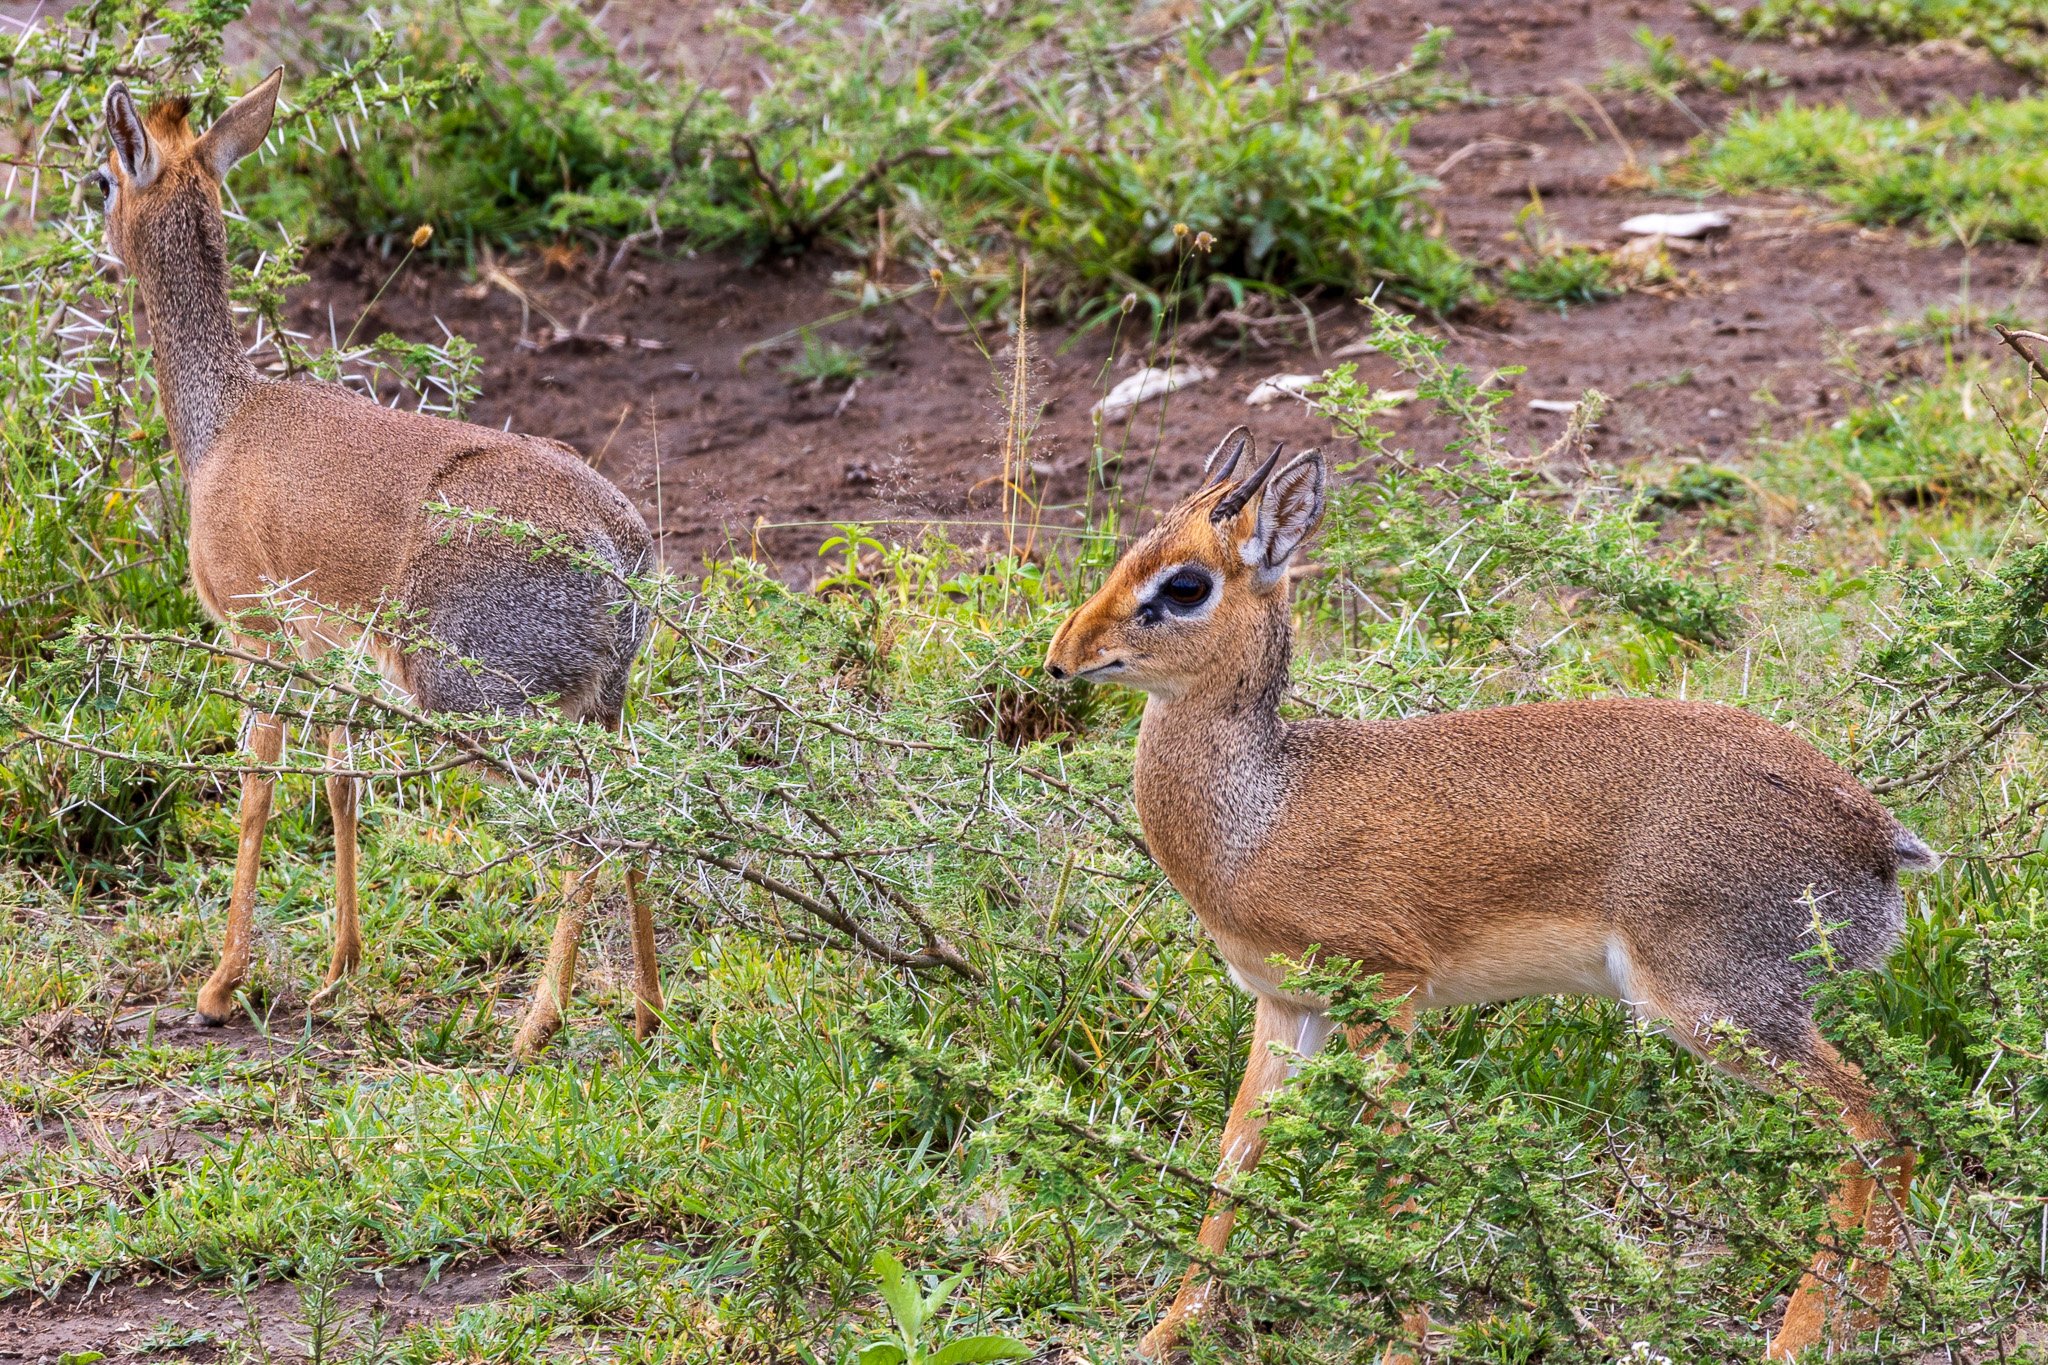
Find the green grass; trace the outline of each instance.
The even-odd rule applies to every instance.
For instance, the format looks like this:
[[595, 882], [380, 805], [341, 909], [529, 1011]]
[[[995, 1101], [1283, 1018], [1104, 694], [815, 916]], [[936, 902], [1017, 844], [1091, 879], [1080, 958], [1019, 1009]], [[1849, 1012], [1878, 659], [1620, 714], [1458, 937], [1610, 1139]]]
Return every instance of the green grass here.
[[1784, 80], [1764, 66], [1738, 68], [1721, 57], [1710, 55], [1703, 61], [1681, 52], [1678, 35], [1659, 35], [1647, 25], [1638, 28], [1633, 36], [1641, 55], [1635, 61], [1615, 63], [1603, 74], [1602, 83], [1608, 89], [1652, 95], [1667, 101], [1690, 89], [1708, 90], [1731, 96], [1782, 86]]
[[783, 367], [783, 372], [794, 382], [842, 390], [868, 373], [867, 359], [861, 351], [831, 340], [818, 338], [807, 328], [800, 333], [800, 350], [796, 357]]
[[2024, 382], [1979, 363], [1953, 365], [1938, 379], [1873, 384], [1849, 413], [1783, 443], [1767, 443], [1759, 453], [1767, 483], [1802, 501], [1836, 509], [1866, 511], [1884, 505], [1990, 503], [2007, 507], [2039, 486], [2042, 471], [2031, 449], [2015, 449], [1996, 420], [1997, 412], [2022, 421], [2028, 402]]
[[1626, 292], [1614, 283], [1612, 265], [1603, 253], [1576, 246], [1543, 253], [1513, 264], [1502, 273], [1502, 284], [1509, 294], [1526, 300], [1559, 305], [1594, 303]]
[[1841, 207], [1855, 221], [1875, 225], [1907, 224], [1968, 243], [1990, 237], [2032, 243], [2048, 240], [2048, 175], [2037, 153], [2048, 128], [2048, 99], [2026, 99], [1945, 104], [1920, 117], [1869, 117], [1840, 106], [1802, 106], [1788, 100], [1773, 111], [1742, 111], [1686, 165], [1681, 178], [1728, 193], [1783, 189], [1820, 194]]
[[1764, 0], [1756, 4], [1714, 7], [1709, 11], [1722, 25], [1752, 37], [1782, 38], [1801, 35], [1826, 41], [1871, 41], [1905, 45], [1937, 40], [1958, 42], [1983, 50], [2019, 70], [2038, 76], [2048, 65], [2048, 5], [2041, 0]]

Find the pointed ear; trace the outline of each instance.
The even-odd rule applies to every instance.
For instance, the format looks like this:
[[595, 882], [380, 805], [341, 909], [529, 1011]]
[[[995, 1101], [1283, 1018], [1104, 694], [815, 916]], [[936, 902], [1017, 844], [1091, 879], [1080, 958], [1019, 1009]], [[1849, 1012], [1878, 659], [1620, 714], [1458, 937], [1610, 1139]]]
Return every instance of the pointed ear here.
[[1204, 466], [1202, 487], [1209, 487], [1231, 476], [1248, 448], [1250, 439], [1249, 426], [1240, 425], [1226, 435], [1207, 459]]
[[1271, 477], [1259, 505], [1253, 532], [1238, 548], [1245, 563], [1252, 568], [1259, 588], [1268, 590], [1282, 582], [1292, 558], [1320, 522], [1326, 506], [1326, 475], [1321, 453], [1312, 450], [1297, 457], [1287, 467]]
[[224, 180], [234, 165], [261, 146], [271, 128], [283, 75], [281, 65], [227, 110], [198, 140], [194, 153], [217, 180]]
[[111, 145], [124, 177], [130, 187], [138, 190], [147, 188], [157, 178], [163, 160], [124, 82], [116, 82], [108, 90], [104, 105], [104, 120]]

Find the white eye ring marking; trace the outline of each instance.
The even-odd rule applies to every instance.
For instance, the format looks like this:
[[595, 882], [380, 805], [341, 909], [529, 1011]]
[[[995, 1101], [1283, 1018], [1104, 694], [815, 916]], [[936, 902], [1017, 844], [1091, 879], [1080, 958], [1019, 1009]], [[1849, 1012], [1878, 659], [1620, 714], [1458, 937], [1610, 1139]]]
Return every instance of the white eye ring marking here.
[[[1220, 584], [1215, 573], [1199, 563], [1181, 562], [1161, 569], [1149, 578], [1136, 595], [1140, 611], [1150, 608], [1181, 621], [1198, 621], [1211, 614], [1220, 594]], [[1201, 603], [1192, 608], [1166, 602], [1159, 596], [1164, 584], [1177, 574], [1193, 571], [1200, 574], [1210, 583], [1210, 591]]]

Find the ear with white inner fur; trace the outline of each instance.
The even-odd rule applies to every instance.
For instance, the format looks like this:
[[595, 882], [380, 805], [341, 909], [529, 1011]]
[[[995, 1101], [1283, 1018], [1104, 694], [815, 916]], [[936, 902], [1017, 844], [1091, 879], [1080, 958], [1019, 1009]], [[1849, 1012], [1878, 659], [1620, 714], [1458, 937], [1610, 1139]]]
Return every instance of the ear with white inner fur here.
[[1225, 435], [1205, 462], [1202, 486], [1206, 488], [1230, 477], [1248, 448], [1250, 437], [1249, 426], [1241, 425]]
[[1290, 561], [1322, 519], [1326, 504], [1325, 466], [1318, 450], [1303, 453], [1270, 478], [1259, 505], [1253, 532], [1238, 548], [1243, 561], [1254, 570], [1255, 581], [1261, 589], [1269, 589], [1283, 581]]
[[223, 180], [234, 165], [262, 145], [271, 128], [283, 74], [281, 66], [227, 110], [196, 143], [195, 153], [217, 179]]
[[123, 175], [130, 187], [138, 190], [146, 188], [153, 182], [161, 168], [161, 157], [124, 82], [117, 82], [108, 89], [104, 104], [104, 119], [109, 139]]

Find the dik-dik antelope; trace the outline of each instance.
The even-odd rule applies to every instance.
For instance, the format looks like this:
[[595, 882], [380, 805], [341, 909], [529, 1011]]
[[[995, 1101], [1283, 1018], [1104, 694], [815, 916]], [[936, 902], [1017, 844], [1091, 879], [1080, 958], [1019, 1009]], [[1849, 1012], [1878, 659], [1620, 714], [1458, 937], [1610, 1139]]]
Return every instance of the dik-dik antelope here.
[[[1252, 1167], [1264, 1149], [1262, 1102], [1331, 1034], [1323, 1001], [1287, 991], [1273, 960], [1332, 954], [1379, 976], [1407, 1028], [1418, 1010], [1558, 993], [1607, 995], [1698, 1054], [1765, 1083], [1783, 1083], [1790, 1068], [1868, 1151], [1885, 1153], [1889, 1191], [1873, 1209], [1873, 1184], [1860, 1167], [1845, 1171], [1833, 1204], [1838, 1232], [1867, 1225], [1864, 1297], [1879, 1296], [1914, 1162], [1877, 1117], [1863, 1075], [1816, 1031], [1801, 954], [1825, 922], [1833, 962], [1864, 970], [1881, 967], [1904, 924], [1898, 872], [1933, 870], [1939, 858], [1834, 763], [1785, 729], [1730, 707], [1650, 699], [1521, 705], [1384, 722], [1280, 719], [1290, 663], [1289, 564], [1325, 511], [1325, 463], [1311, 451], [1274, 474], [1277, 450], [1253, 473], [1239, 473], [1249, 438], [1240, 427], [1211, 454], [1205, 483], [1119, 560], [1104, 587], [1062, 625], [1049, 650], [1051, 675], [1125, 684], [1148, 692], [1135, 755], [1135, 799], [1149, 847], [1208, 932], [1235, 982], [1257, 998], [1251, 1056], [1223, 1134], [1218, 1184]], [[1824, 1249], [1801, 1280], [1766, 1356], [1783, 1360], [1845, 1329], [1839, 1255]], [[1170, 1353], [1207, 1303], [1211, 1286], [1198, 1263], [1140, 1350], [1155, 1359]], [[1748, 1068], [1709, 1041], [1724, 1020], [1773, 1065]], [[1197, 1240], [1212, 1255], [1225, 1247], [1234, 1216], [1226, 1201], [1208, 1213]]]
[[[109, 89], [103, 111], [111, 149], [102, 172], [107, 245], [135, 284], [151, 332], [158, 394], [188, 491], [191, 581], [204, 608], [249, 650], [267, 653], [281, 634], [306, 658], [346, 644], [363, 644], [388, 680], [429, 712], [517, 713], [549, 700], [568, 719], [619, 726], [629, 673], [648, 625], [622, 581], [651, 564], [651, 535], [636, 508], [564, 444], [388, 408], [331, 383], [261, 378], [245, 354], [231, 314], [221, 186], [231, 167], [262, 145], [272, 124], [283, 73], [279, 69], [196, 136], [183, 98], [161, 99], [144, 118], [122, 83]], [[238, 850], [221, 961], [196, 998], [202, 1020], [225, 1023], [247, 969], [263, 834], [272, 805], [273, 773], [253, 768], [242, 780]], [[337, 843], [334, 948], [320, 1002], [361, 959], [356, 880], [357, 793], [345, 727], [328, 732], [327, 785]], [[549, 1039], [572, 987], [578, 944], [595, 878], [588, 868], [567, 887], [548, 960], [514, 1047], [525, 1056]], [[651, 916], [636, 869], [625, 876], [631, 909], [637, 1032], [651, 1033], [661, 1008]], [[546, 555], [432, 507], [443, 504], [540, 527], [587, 556]], [[284, 731], [276, 715], [251, 713], [248, 743], [258, 766], [278, 763]], [[400, 611], [425, 640], [394, 638], [391, 613]], [[277, 592], [317, 606], [277, 611]]]

